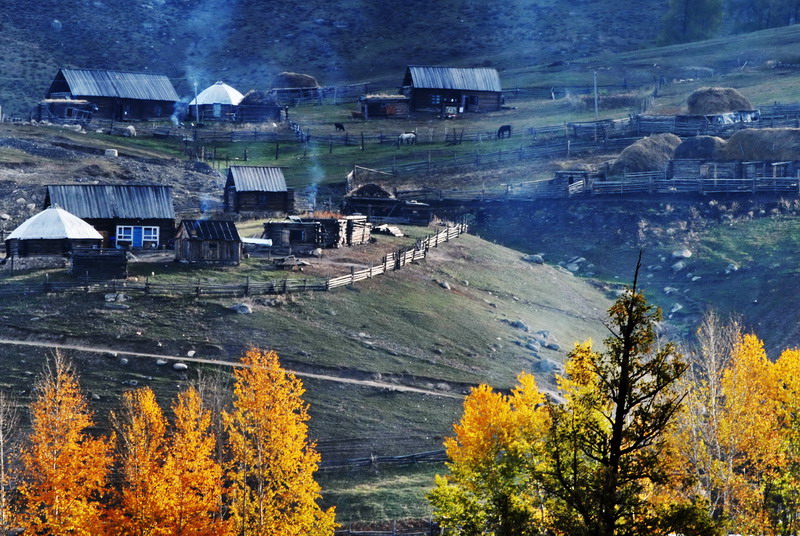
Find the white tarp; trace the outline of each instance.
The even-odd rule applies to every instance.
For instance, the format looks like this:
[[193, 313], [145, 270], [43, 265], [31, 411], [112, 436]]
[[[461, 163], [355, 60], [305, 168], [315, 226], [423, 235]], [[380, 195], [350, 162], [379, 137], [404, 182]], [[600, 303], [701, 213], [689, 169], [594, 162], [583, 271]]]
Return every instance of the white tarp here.
[[25, 221], [10, 234], [7, 239], [29, 240], [34, 239], [103, 239], [102, 235], [85, 221], [56, 206], [52, 206]]

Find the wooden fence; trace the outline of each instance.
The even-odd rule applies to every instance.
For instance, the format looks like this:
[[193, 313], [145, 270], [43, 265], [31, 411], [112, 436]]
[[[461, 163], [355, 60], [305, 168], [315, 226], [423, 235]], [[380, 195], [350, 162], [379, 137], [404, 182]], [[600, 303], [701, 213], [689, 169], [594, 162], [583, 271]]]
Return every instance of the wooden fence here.
[[94, 280], [87, 277], [68, 281], [52, 281], [47, 274], [40, 283], [12, 283], [0, 284], [0, 297], [16, 297], [38, 294], [58, 294], [79, 292], [108, 293], [138, 293], [151, 296], [178, 297], [244, 297], [285, 294], [313, 291], [327, 291], [368, 279], [381, 274], [400, 269], [406, 265], [426, 258], [428, 249], [447, 242], [468, 230], [467, 223], [459, 223], [418, 241], [414, 247], [391, 253], [383, 257], [379, 265], [360, 270], [351, 270], [351, 274], [327, 279], [311, 278], [292, 278], [274, 279], [267, 281], [251, 281], [249, 276], [240, 284], [215, 284], [198, 281], [194, 283], [165, 283], [153, 282], [147, 277], [144, 282], [129, 280]]
[[352, 527], [336, 529], [333, 533], [338, 536], [437, 536], [442, 533], [437, 523], [430, 521], [421, 526], [409, 527], [397, 526], [397, 522], [389, 522], [391, 526], [384, 530], [365, 530], [353, 529]]

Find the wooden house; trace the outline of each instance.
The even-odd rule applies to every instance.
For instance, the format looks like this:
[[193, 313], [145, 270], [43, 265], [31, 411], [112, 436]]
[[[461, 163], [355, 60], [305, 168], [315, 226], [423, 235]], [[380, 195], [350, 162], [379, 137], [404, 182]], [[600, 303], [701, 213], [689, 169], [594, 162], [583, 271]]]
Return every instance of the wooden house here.
[[239, 91], [221, 81], [217, 82], [204, 90], [199, 94], [189, 103], [188, 110], [188, 119], [193, 120], [197, 118], [200, 122], [225, 121], [235, 121], [239, 105], [244, 97]]
[[294, 209], [294, 190], [288, 188], [281, 168], [265, 166], [231, 166], [228, 171], [224, 193], [224, 212], [255, 212], [269, 214], [275, 216], [282, 216], [292, 213]]
[[170, 117], [179, 98], [169, 78], [163, 75], [102, 70], [72, 69], [61, 69], [57, 73], [46, 94], [46, 99], [65, 99], [86, 101], [96, 106], [97, 110], [93, 112], [93, 117], [118, 121], [127, 121], [165, 119]]
[[281, 119], [281, 108], [273, 96], [266, 91], [252, 90], [245, 94], [238, 106], [237, 115], [237, 121], [241, 123], [279, 122]]
[[25, 221], [10, 234], [5, 240], [7, 257], [50, 256], [58, 256], [69, 255], [75, 248], [99, 248], [103, 239], [102, 235], [88, 223], [65, 210], [57, 206], [52, 206]]
[[408, 66], [403, 82], [403, 93], [409, 96], [412, 110], [417, 111], [429, 111], [439, 113], [446, 117], [454, 117], [461, 113], [499, 111], [502, 104], [502, 88], [497, 70], [492, 68], [469, 68], [414, 66]]
[[73, 250], [71, 257], [70, 273], [77, 278], [93, 280], [104, 279], [124, 279], [128, 277], [127, 264], [127, 252], [120, 249], [81, 249]]
[[281, 221], [274, 221], [265, 223], [262, 238], [271, 239], [273, 247], [289, 248], [293, 250], [301, 249], [336, 248], [352, 246], [370, 242], [372, 226], [362, 214], [337, 218], [301, 218], [294, 217]]
[[185, 262], [198, 263], [238, 265], [241, 259], [242, 249], [242, 242], [235, 225], [232, 221], [210, 220], [182, 220], [178, 227], [175, 239], [175, 248], [176, 260]]
[[172, 198], [172, 188], [168, 186], [154, 185], [99, 185], [72, 184], [68, 185], [48, 185], [45, 200], [45, 207], [56, 205], [85, 220], [103, 236], [103, 247], [132, 248], [163, 248], [172, 246], [175, 228], [175, 215]]
[[396, 118], [405, 119], [409, 117], [410, 111], [410, 98], [405, 95], [367, 95], [359, 98], [359, 112], [364, 119], [377, 118]]

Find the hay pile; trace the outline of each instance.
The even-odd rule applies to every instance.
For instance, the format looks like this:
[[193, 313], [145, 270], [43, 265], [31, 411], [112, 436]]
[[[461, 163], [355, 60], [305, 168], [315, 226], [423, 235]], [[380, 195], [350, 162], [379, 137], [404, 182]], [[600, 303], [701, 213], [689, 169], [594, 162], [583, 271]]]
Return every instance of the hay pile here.
[[678, 136], [671, 134], [657, 134], [644, 138], [625, 148], [610, 168], [610, 175], [621, 175], [625, 173], [630, 173], [652, 171], [661, 171], [665, 170], [676, 149], [682, 141]]
[[315, 88], [320, 87], [315, 77], [305, 74], [290, 72], [282, 72], [275, 77], [272, 81], [271, 88]]
[[276, 105], [276, 102], [271, 93], [260, 90], [251, 90], [245, 94], [242, 100], [239, 104], [242, 105]]
[[695, 136], [684, 140], [675, 150], [674, 159], [700, 159], [711, 160], [718, 159], [727, 142], [719, 137], [709, 136]]
[[747, 129], [737, 132], [730, 138], [719, 156], [724, 160], [753, 161], [789, 161], [800, 160], [800, 129], [794, 128], [771, 128], [769, 129]]
[[688, 113], [692, 115], [706, 115], [732, 112], [742, 110], [752, 110], [753, 106], [751, 102], [738, 91], [732, 88], [708, 87], [699, 88], [691, 93], [687, 99]]

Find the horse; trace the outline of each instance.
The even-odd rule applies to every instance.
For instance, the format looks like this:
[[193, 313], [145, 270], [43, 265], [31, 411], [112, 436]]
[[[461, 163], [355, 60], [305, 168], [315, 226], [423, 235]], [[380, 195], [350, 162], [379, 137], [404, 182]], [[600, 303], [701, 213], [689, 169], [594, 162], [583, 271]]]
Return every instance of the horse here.
[[342, 123], [336, 122], [334, 124], [336, 131], [346, 131], [345, 127]]
[[512, 126], [510, 125], [504, 125], [500, 126], [497, 132], [497, 139], [501, 139], [505, 137], [511, 137], [512, 130]]
[[398, 136], [398, 144], [414, 145], [416, 142], [417, 135], [413, 132], [405, 132]]

